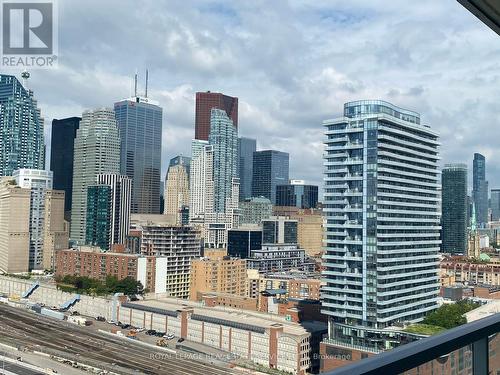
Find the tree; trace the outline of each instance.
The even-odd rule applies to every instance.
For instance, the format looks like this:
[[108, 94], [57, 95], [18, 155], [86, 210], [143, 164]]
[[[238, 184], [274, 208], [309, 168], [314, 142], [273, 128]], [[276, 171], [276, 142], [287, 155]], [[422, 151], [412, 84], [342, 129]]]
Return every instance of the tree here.
[[454, 304], [447, 304], [443, 305], [428, 315], [427, 316], [422, 323], [442, 327], [448, 329], [464, 324], [467, 322], [465, 317], [463, 315], [467, 312], [472, 310], [480, 306], [480, 303], [471, 302], [464, 300], [462, 300]]

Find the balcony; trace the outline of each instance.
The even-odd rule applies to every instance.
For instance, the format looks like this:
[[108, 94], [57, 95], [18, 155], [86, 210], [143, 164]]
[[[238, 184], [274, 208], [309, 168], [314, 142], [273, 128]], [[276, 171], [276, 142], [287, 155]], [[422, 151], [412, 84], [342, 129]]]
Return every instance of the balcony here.
[[440, 334], [416, 341], [353, 363], [339, 368], [333, 371], [322, 373], [326, 375], [365, 375], [388, 374], [402, 374], [408, 371], [415, 373], [417, 366], [426, 365], [430, 362], [442, 364], [450, 360], [451, 353], [461, 349], [471, 353], [471, 374], [478, 375], [497, 374], [498, 368], [498, 353], [500, 349], [500, 312], [491, 316], [451, 329]]

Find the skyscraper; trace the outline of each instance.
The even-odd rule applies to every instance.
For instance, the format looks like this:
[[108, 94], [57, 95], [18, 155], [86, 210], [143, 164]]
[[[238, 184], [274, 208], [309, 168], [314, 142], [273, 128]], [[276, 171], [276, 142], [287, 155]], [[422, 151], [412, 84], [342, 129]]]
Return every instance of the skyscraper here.
[[293, 206], [304, 209], [315, 208], [318, 202], [318, 186], [314, 185], [306, 185], [303, 180], [291, 180], [289, 185], [277, 185], [276, 190], [276, 206]]
[[32, 91], [25, 88], [15, 76], [0, 74], [0, 176], [12, 176], [14, 171], [22, 168], [43, 170], [45, 166], [44, 123], [40, 110], [37, 106], [37, 101], [34, 99]]
[[97, 184], [97, 175], [107, 173], [120, 173], [120, 137], [116, 123], [115, 115], [113, 110], [109, 108], [104, 108], [91, 111], [84, 111], [82, 118], [75, 140], [74, 162], [73, 175], [73, 193], [71, 217], [70, 238], [80, 244], [85, 243], [86, 231], [87, 197], [87, 190], [88, 186]]
[[488, 222], [488, 181], [486, 181], [486, 161], [484, 156], [478, 153], [474, 153], [473, 166], [473, 186], [472, 195], [475, 206], [476, 214], [476, 222], [479, 227], [484, 227]]
[[170, 160], [170, 162], [166, 177], [165, 186], [165, 191], [164, 195], [165, 199], [165, 214], [176, 218], [176, 221], [179, 225], [182, 221], [181, 212], [183, 206], [189, 206], [189, 178], [191, 157], [177, 156]]
[[97, 184], [102, 185], [108, 185], [111, 189], [111, 210], [110, 245], [115, 244], [124, 244], [129, 231], [130, 225], [132, 182], [128, 176], [121, 175], [114, 173], [105, 173], [97, 175]]
[[209, 139], [209, 144], [213, 146], [213, 171], [214, 193], [214, 212], [226, 212], [226, 201], [231, 198], [233, 178], [237, 178], [238, 152], [238, 143], [237, 130], [232, 121], [227, 115], [225, 111], [218, 109], [211, 109], [211, 125]]
[[207, 190], [207, 184], [211, 184], [211, 189], [213, 189], [212, 173], [213, 163], [213, 147], [208, 144], [208, 141], [200, 140], [192, 140], [192, 157], [190, 167], [190, 208], [189, 212], [190, 222], [197, 221], [202, 222], [206, 208]]
[[80, 117], [72, 117], [63, 119], [53, 119], [52, 123], [51, 138], [51, 148], [50, 169], [53, 173], [53, 189], [65, 191], [65, 211], [71, 211], [72, 203], [72, 194], [74, 151], [74, 142], [81, 119]]
[[324, 212], [327, 218], [323, 277], [327, 283], [322, 290], [322, 312], [329, 317], [329, 339], [322, 344], [346, 348], [356, 348], [370, 352], [389, 349], [394, 343], [394, 334], [383, 329], [399, 322], [421, 320], [425, 314], [437, 308], [439, 288], [439, 269], [438, 254], [440, 242], [439, 207], [438, 135], [428, 127], [420, 124], [420, 115], [383, 101], [369, 100], [345, 103], [343, 117], [324, 121], [326, 139], [325, 170], [325, 201]]
[[491, 189], [491, 204], [492, 216], [492, 220], [496, 221], [500, 220], [500, 189]]
[[111, 203], [112, 199], [112, 195], [111, 186], [103, 184], [104, 185], [91, 185], [87, 187], [87, 202], [86, 225], [86, 230], [85, 243], [93, 246], [97, 246], [104, 250], [110, 250], [111, 246], [111, 233], [112, 211]]
[[442, 171], [442, 251], [446, 253], [466, 254], [467, 248], [467, 228], [468, 224], [467, 211], [467, 166], [464, 164], [446, 164]]
[[271, 200], [272, 204], [276, 204], [276, 189], [277, 185], [287, 184], [289, 179], [289, 153], [272, 150], [254, 152], [253, 157], [252, 197], [263, 196]]
[[116, 103], [114, 107], [121, 140], [121, 154], [120, 158], [121, 174], [126, 175], [132, 179], [132, 213], [160, 214], [160, 183], [162, 136], [162, 108], [154, 101], [148, 98], [136, 96]]
[[0, 178], [0, 272], [5, 273], [12, 273], [27, 272], [29, 268], [30, 230], [30, 209], [31, 191], [27, 188], [21, 188], [16, 184], [15, 179], [9, 176]]
[[238, 125], [238, 98], [225, 95], [221, 93], [214, 93], [209, 91], [207, 92], [197, 92], [196, 95], [195, 124], [195, 139], [202, 140], [208, 140], [209, 138], [211, 122], [211, 111], [213, 108], [224, 110], [228, 117], [232, 120], [233, 124], [237, 129]]
[[29, 255], [29, 269], [43, 269], [44, 222], [45, 216], [45, 196], [47, 191], [52, 189], [52, 172], [43, 170], [23, 169], [19, 169], [12, 174], [15, 179], [18, 186], [29, 189], [31, 193], [30, 200], [30, 206], [29, 229], [30, 234]]
[[253, 154], [256, 150], [256, 140], [251, 138], [239, 137], [238, 140], [238, 154], [239, 162], [238, 175], [240, 179], [240, 201], [252, 197], [252, 188], [253, 166]]

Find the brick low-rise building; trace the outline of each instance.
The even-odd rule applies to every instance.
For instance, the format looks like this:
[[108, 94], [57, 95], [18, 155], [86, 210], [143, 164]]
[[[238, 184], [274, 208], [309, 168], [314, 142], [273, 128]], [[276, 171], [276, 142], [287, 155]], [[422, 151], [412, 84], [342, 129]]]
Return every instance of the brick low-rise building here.
[[102, 252], [98, 247], [82, 247], [78, 250], [70, 249], [56, 251], [56, 266], [55, 273], [56, 277], [73, 276], [84, 276], [104, 281], [107, 276], [114, 276], [119, 280], [129, 277], [141, 282], [145, 289], [150, 292], [159, 293], [165, 293], [166, 285], [166, 258], [162, 257], [148, 256], [144, 256], [133, 254], [106, 252]]
[[246, 285], [247, 277], [246, 260], [227, 256], [227, 251], [224, 249], [205, 249], [205, 256], [199, 259], [194, 259], [191, 261], [190, 288], [190, 299], [195, 300], [199, 297], [199, 293], [212, 292], [216, 292], [242, 296], [246, 296]]
[[500, 285], [500, 262], [486, 261], [474, 261], [469, 258], [461, 256], [450, 256], [440, 262], [441, 274], [450, 275], [455, 278], [455, 282], [460, 283], [466, 282], [476, 284]]

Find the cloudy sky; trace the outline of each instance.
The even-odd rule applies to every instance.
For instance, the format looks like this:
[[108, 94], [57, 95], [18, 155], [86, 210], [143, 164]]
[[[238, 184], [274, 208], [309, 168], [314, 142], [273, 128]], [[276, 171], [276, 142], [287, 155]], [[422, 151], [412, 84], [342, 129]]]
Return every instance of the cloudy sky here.
[[159, 101], [164, 110], [163, 131], [163, 176], [169, 159], [178, 154], [190, 155], [190, 141], [194, 134], [194, 96], [197, 91], [220, 91], [240, 98], [240, 135], [257, 138], [259, 149], [276, 149], [289, 152], [291, 157], [291, 177], [322, 184], [322, 120], [340, 115], [344, 101], [377, 98], [420, 112], [424, 123], [439, 131], [442, 143], [442, 162], [471, 162], [473, 152], [482, 152], [487, 158], [487, 172], [491, 187], [500, 187], [500, 71], [500, 38], [454, 0], [303, 0], [291, 1], [271, 0], [205, 1], [59, 0], [59, 69], [32, 71], [31, 84], [46, 120], [49, 136], [51, 119], [79, 115], [85, 109], [108, 106], [130, 94], [132, 76], [137, 69], [142, 91], [145, 68], [150, 70], [149, 96]]

